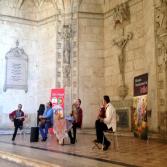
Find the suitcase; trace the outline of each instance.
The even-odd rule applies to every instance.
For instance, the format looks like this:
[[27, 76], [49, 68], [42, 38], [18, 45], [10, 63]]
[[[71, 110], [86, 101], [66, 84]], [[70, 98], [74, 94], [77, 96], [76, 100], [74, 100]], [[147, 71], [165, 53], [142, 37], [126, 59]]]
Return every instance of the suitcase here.
[[37, 127], [31, 127], [30, 138], [30, 142], [38, 142], [39, 138], [39, 128]]

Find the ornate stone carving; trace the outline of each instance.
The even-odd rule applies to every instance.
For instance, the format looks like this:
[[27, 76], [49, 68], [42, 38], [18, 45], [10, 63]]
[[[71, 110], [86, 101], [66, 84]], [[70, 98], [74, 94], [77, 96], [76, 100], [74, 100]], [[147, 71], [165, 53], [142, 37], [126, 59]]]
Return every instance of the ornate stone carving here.
[[69, 64], [64, 64], [63, 69], [63, 73], [64, 83], [64, 87], [68, 86], [69, 88], [71, 86], [71, 82], [70, 84], [71, 79], [70, 75], [71, 71], [71, 65]]
[[129, 21], [130, 15], [128, 4], [129, 3], [124, 3], [117, 6], [117, 7], [113, 9], [113, 13], [114, 27], [115, 27], [119, 24], [123, 25], [122, 24], [126, 21]]
[[160, 131], [161, 137], [164, 137], [162, 138], [167, 139], [167, 112], [160, 112]]
[[[159, 113], [159, 125], [161, 137], [163, 137], [163, 136], [167, 138], [167, 126], [166, 121], [167, 123], [167, 118], [165, 115], [167, 111], [167, 99], [165, 98], [167, 94], [167, 0], [159, 0], [159, 1], [158, 5], [155, 5], [155, 26], [156, 38], [157, 44], [156, 42], [157, 64], [157, 69], [159, 70], [157, 74], [157, 80], [158, 87], [157, 91], [158, 101], [158, 111], [162, 111], [160, 112]], [[158, 78], [161, 78], [161, 83], [159, 80], [158, 82]], [[163, 91], [163, 95], [162, 93]]]
[[66, 64], [70, 64], [71, 60], [70, 56], [71, 58], [71, 45], [72, 31], [71, 25], [64, 25], [63, 28], [64, 31], [63, 32], [64, 45], [63, 54], [63, 62]]
[[167, 68], [167, 33], [166, 35], [166, 39], [164, 38], [159, 37], [159, 41], [157, 45], [157, 47], [159, 51], [159, 56], [162, 56], [163, 58], [163, 64], [162, 64], [165, 71]]
[[6, 55], [5, 57], [6, 61], [6, 75], [4, 87], [4, 91], [6, 91], [8, 89], [22, 89], [26, 92], [28, 91], [28, 87], [27, 83], [28, 79], [28, 57], [26, 53], [25, 53], [23, 49], [19, 48], [19, 43], [17, 40], [16, 45], [16, 47], [11, 49], [10, 50]]
[[161, 4], [160, 8], [155, 9], [157, 10], [156, 12], [155, 21], [158, 25], [157, 32], [157, 34], [161, 35], [159, 34], [167, 33], [167, 0], [161, 0]]
[[71, 71], [71, 60], [72, 56], [71, 58], [72, 48], [72, 29], [71, 25], [67, 24], [69, 25], [64, 25], [63, 28], [63, 32], [62, 36], [64, 41], [63, 54], [63, 74], [64, 82], [64, 86], [68, 86], [68, 88], [71, 84], [70, 83], [71, 79], [70, 75]]
[[120, 86], [119, 87], [118, 89], [119, 95], [123, 100], [127, 95], [128, 93], [128, 86], [124, 84]]

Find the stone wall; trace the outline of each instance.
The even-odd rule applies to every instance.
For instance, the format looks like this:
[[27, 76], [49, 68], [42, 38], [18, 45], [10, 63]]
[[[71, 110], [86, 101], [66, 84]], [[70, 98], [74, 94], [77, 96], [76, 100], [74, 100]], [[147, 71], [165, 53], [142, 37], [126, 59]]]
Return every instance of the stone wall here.
[[[80, 13], [79, 14], [79, 56], [78, 54], [79, 63], [78, 67], [79, 73], [79, 98], [81, 98], [82, 102], [82, 107], [84, 112], [83, 117], [83, 127], [94, 127], [95, 120], [97, 116], [99, 105], [102, 101], [102, 96], [104, 93], [104, 59], [103, 55], [104, 49], [104, 25], [103, 14]], [[88, 6], [83, 9], [89, 9], [89, 11], [95, 11], [93, 9], [91, 10], [87, 0], [87, 4], [81, 4], [81, 10], [84, 8], [82, 7], [87, 5]], [[96, 1], [91, 1], [94, 2]]]
[[[22, 103], [24, 108], [26, 113], [27, 112], [29, 113], [35, 110], [37, 100], [35, 95], [33, 94], [36, 94], [37, 87], [36, 78], [37, 74], [36, 67], [36, 63], [37, 59], [36, 58], [37, 52], [36, 50], [37, 40], [35, 40], [33, 34], [35, 33], [36, 29], [35, 27], [25, 25], [12, 22], [2, 21], [0, 21], [0, 32], [1, 36], [0, 55], [0, 64], [1, 68], [0, 75], [1, 76], [0, 81], [0, 109], [2, 114], [1, 115], [1, 127], [2, 127], [6, 126], [4, 124], [8, 125], [8, 113], [14, 109], [18, 105], [16, 104]], [[29, 81], [28, 86], [28, 93], [25, 93], [24, 90], [10, 90], [10, 89], [3, 93], [3, 89], [5, 80], [5, 75], [6, 63], [5, 56], [8, 51], [12, 48], [16, 48], [16, 40], [19, 40], [20, 45], [18, 46], [24, 49], [28, 56], [29, 67], [28, 74]], [[26, 36], [24, 35], [27, 34]], [[34, 105], [35, 102], [35, 107]]]
[[[160, 36], [154, 33], [159, 29], [155, 16], [158, 12], [162, 1], [158, 0], [100, 0], [87, 0], [73, 1], [75, 10], [71, 13], [72, 9], [70, 1], [66, 1], [64, 8], [60, 0], [56, 1], [49, 0], [40, 5], [34, 0], [25, 0], [24, 3], [9, 3], [9, 0], [0, 0], [0, 33], [1, 37], [0, 52], [0, 66], [2, 67], [0, 73], [0, 111], [3, 113], [0, 119], [2, 126], [9, 126], [8, 116], [8, 112], [14, 109], [18, 103], [22, 103], [24, 111], [32, 115], [36, 115], [36, 111], [40, 103], [45, 103], [49, 98], [51, 88], [65, 86], [68, 93], [68, 98], [66, 104], [66, 113], [70, 113], [71, 104], [72, 100], [78, 97], [82, 99], [83, 117], [83, 127], [94, 127], [94, 124], [100, 103], [104, 94], [108, 94], [115, 105], [117, 109], [126, 109], [130, 113], [133, 95], [133, 85], [134, 77], [147, 72], [149, 77], [148, 86], [148, 109], [152, 111], [149, 120], [149, 126], [151, 130], [157, 131], [162, 120], [162, 132], [166, 125], [165, 119], [162, 119], [166, 111], [165, 89], [166, 79], [165, 71], [162, 67], [162, 60], [166, 60], [159, 52], [166, 48], [162, 47], [158, 48], [155, 42]], [[3, 91], [5, 72], [5, 55], [10, 49], [15, 47], [16, 39], [20, 42], [19, 47], [22, 47], [28, 55], [28, 92], [26, 93], [22, 90], [11, 90]], [[65, 43], [70, 41], [70, 57], [70, 64], [64, 64], [64, 50]], [[64, 65], [70, 65], [70, 73], [64, 72]], [[63, 35], [72, 35], [67, 39], [63, 38]], [[80, 1], [80, 6], [77, 5]], [[30, 122], [35, 122], [35, 119]]]
[[[17, 108], [17, 106], [19, 103], [23, 104], [23, 109], [28, 116], [29, 126], [35, 125], [36, 119], [36, 113], [40, 103], [45, 103], [49, 100], [50, 94], [50, 89], [55, 87], [56, 81], [56, 35], [52, 35], [56, 33], [56, 17], [48, 18], [48, 12], [46, 13], [45, 18], [39, 17], [43, 20], [37, 20], [36, 13], [32, 10], [29, 9], [34, 5], [30, 3], [30, 1], [25, 4], [23, 4], [30, 7], [25, 9], [25, 5], [20, 10], [11, 5], [13, 4], [4, 3], [3, 4], [1, 0], [0, 9], [0, 34], [1, 38], [0, 51], [0, 64], [1, 68], [0, 73], [0, 110], [1, 112], [0, 123], [1, 121], [0, 128], [7, 128], [13, 126], [9, 120], [8, 113]], [[28, 91], [26, 94], [24, 90], [8, 89], [5, 93], [3, 90], [5, 79], [5, 75], [6, 63], [5, 56], [8, 51], [12, 48], [16, 48], [16, 40], [20, 41], [19, 42], [19, 48], [23, 48], [25, 52], [28, 56]], [[26, 11], [30, 11], [26, 15]], [[33, 14], [33, 16], [29, 14]]]
[[[124, 65], [124, 80], [125, 84], [128, 88], [127, 94], [125, 100], [132, 99], [133, 95], [133, 87], [134, 77], [140, 75], [144, 73], [148, 73], [149, 77], [148, 85], [149, 89], [148, 94], [148, 108], [152, 110], [152, 115], [151, 120], [149, 124], [149, 128], [156, 131], [158, 130], [157, 116], [156, 91], [156, 73], [155, 56], [154, 23], [154, 19], [153, 0], [132, 0], [130, 1], [114, 1], [113, 3], [109, 3], [112, 1], [106, 1], [106, 4], [104, 8], [105, 12], [104, 21], [104, 41], [105, 73], [104, 71], [105, 79], [105, 93], [111, 96], [112, 100], [116, 101], [120, 101], [120, 106], [122, 100], [120, 96], [120, 89], [119, 87], [122, 83], [122, 78], [119, 66], [119, 56], [121, 52], [120, 46], [114, 44], [114, 40], [117, 41], [121, 39], [121, 37], [125, 41], [128, 33], [131, 33], [133, 37], [129, 40], [126, 41], [127, 42], [124, 47], [125, 64]], [[116, 9], [120, 7], [122, 4], [126, 4], [127, 6], [123, 12], [125, 12], [122, 16], [117, 13]], [[118, 15], [122, 19], [120, 22]], [[120, 107], [126, 107], [125, 105]]]
[[38, 104], [42, 103], [46, 103], [49, 99], [50, 95], [50, 90], [51, 88], [55, 88], [56, 84], [56, 35], [52, 35], [56, 33], [56, 22], [54, 21], [50, 23], [47, 23], [38, 27], [37, 28], [37, 41], [38, 43], [36, 47], [37, 51], [37, 62], [36, 66], [37, 70], [37, 79], [35, 82], [37, 85], [37, 94]]

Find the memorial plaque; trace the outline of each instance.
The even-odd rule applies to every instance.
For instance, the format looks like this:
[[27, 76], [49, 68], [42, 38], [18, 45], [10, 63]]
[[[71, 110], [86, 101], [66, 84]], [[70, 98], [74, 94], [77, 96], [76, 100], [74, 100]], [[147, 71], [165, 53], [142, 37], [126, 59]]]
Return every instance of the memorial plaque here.
[[12, 48], [9, 52], [8, 51], [5, 57], [6, 61], [6, 73], [5, 78], [4, 91], [6, 91], [8, 89], [22, 89], [26, 92], [28, 91], [28, 87], [27, 83], [28, 79], [28, 57], [24, 51], [24, 50], [19, 48], [19, 43], [17, 40], [16, 44], [16, 48]]

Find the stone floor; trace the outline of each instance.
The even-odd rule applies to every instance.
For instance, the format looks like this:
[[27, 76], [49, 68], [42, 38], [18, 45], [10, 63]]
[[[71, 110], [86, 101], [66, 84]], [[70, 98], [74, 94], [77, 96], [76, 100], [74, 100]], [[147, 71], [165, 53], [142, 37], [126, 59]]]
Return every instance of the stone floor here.
[[80, 131], [77, 135], [77, 143], [74, 145], [69, 144], [67, 139], [64, 146], [58, 144], [55, 136], [49, 136], [47, 142], [41, 142], [41, 141], [34, 143], [30, 143], [30, 137], [27, 133], [25, 136], [21, 135], [17, 135], [15, 143], [12, 143], [11, 139], [12, 135], [0, 135], [0, 151], [14, 154], [19, 156], [28, 158], [28, 161], [38, 160], [40, 163], [44, 162], [57, 165], [60, 167], [76, 167], [80, 166], [84, 167], [94, 167], [92, 166], [101, 167], [119, 167], [123, 166], [132, 167], [166, 167], [167, 159], [167, 144], [161, 142], [157, 140], [150, 139], [150, 142], [145, 141], [135, 138], [131, 135], [118, 135], [118, 142], [119, 146], [116, 151], [112, 146], [106, 151], [99, 150], [96, 148], [92, 150], [93, 143], [92, 142], [95, 137], [94, 133], [89, 132], [85, 132]]
[[23, 165], [21, 164], [16, 163], [6, 160], [0, 159], [0, 166], [3, 167], [23, 167]]

